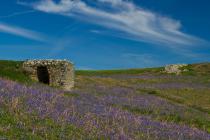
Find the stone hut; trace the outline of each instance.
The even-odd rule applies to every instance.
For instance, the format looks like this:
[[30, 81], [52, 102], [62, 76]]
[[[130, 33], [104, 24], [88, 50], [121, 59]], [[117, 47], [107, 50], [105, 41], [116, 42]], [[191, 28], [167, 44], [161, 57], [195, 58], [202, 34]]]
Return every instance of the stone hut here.
[[23, 69], [33, 80], [56, 87], [60, 87], [65, 90], [71, 90], [74, 85], [74, 67], [72, 63], [66, 60], [28, 60], [23, 63]]

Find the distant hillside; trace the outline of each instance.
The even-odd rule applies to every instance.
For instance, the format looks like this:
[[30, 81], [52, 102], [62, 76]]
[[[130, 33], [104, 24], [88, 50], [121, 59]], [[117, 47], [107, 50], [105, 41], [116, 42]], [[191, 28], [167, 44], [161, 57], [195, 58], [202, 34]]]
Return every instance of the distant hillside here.
[[[99, 76], [116, 75], [121, 74], [125, 75], [126, 74], [130, 75], [143, 74], [163, 74], [164, 68], [165, 67], [159, 67], [157, 68], [152, 68], [134, 69], [116, 70], [80, 70], [76, 71], [76, 74], [79, 75], [95, 76]], [[184, 75], [210, 75], [210, 63], [201, 63], [197, 64], [190, 64], [184, 68], [187, 69], [189, 71], [181, 73]]]
[[[115, 70], [78, 70], [76, 71], [76, 75], [89, 76], [102, 76], [117, 75], [121, 75], [121, 74], [125, 75], [129, 75], [148, 74], [163, 74], [164, 67], [160, 67], [158, 68], [152, 68], [134, 69]], [[21, 66], [22, 66], [23, 61], [14, 61], [4, 60], [0, 60], [0, 77], [2, 77], [17, 81], [26, 83], [31, 82], [30, 77], [25, 74], [24, 73]], [[187, 69], [190, 70], [181, 74], [185, 75], [207, 75], [205, 76], [210, 75], [210, 63], [202, 63], [198, 64], [191, 64], [187, 66]]]
[[189, 67], [191, 74], [206, 75], [210, 75], [210, 63], [202, 63], [198, 64], [195, 64], [189, 65]]
[[142, 73], [147, 74], [160, 74], [160, 72], [165, 68], [161, 67], [158, 67], [160, 68], [151, 68], [135, 69], [127, 69], [119, 70], [121, 69], [115, 70], [77, 70], [76, 73], [78, 75], [94, 76], [102, 76], [113, 75], [117, 75], [121, 74], [125, 75], [125, 74], [129, 75], [144, 74]]

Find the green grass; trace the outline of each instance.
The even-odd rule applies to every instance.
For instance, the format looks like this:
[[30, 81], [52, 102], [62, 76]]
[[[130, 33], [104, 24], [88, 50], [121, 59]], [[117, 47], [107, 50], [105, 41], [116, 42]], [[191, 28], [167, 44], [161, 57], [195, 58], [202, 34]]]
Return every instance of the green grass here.
[[75, 97], [79, 97], [79, 94], [66, 92], [65, 91], [64, 96], [69, 97], [73, 97], [71, 98]]
[[148, 94], [156, 95], [157, 96], [168, 99], [169, 100], [178, 103], [183, 104], [190, 107], [194, 108], [198, 110], [209, 114], [210, 116], [210, 89], [166, 89], [158, 90], [154, 91], [154, 90], [149, 91], [149, 88], [148, 90]]
[[139, 115], [144, 115], [148, 116], [148, 115], [154, 119], [159, 121], [166, 122], [172, 122], [178, 124], [184, 124], [188, 125], [192, 127], [196, 127], [204, 130], [210, 133], [210, 119], [201, 113], [202, 112], [196, 111], [196, 112], [191, 108], [190, 108], [187, 110], [186, 110], [185, 114], [174, 113], [166, 114], [160, 113], [160, 110], [146, 109], [141, 108], [133, 106], [126, 105], [124, 106], [120, 106], [114, 105], [112, 106], [118, 107], [124, 110], [126, 110], [132, 113]]
[[210, 76], [210, 63], [201, 63], [197, 64], [189, 64], [189, 65], [182, 68], [183, 69], [187, 69], [188, 71], [181, 73], [184, 75], [188, 75], [197, 76], [201, 75]]
[[128, 74], [131, 75], [129, 74], [133, 75], [145, 73], [160, 73], [163, 69], [163, 67], [158, 67], [160, 68], [151, 68], [137, 69], [133, 69], [117, 70], [78, 70], [76, 71], [76, 75], [89, 76], [104, 76], [113, 75], [126, 74], [124, 75]]
[[0, 60], [0, 77], [2, 77], [12, 80], [24, 83], [29, 83], [33, 81], [25, 74], [24, 73], [22, 69], [22, 63], [24, 62], [18, 61], [12, 61], [4, 60]]

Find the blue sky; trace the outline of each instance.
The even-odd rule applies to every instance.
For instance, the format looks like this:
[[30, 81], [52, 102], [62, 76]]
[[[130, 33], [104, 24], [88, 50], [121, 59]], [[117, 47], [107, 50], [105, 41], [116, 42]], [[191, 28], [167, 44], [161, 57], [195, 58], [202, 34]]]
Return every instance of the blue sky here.
[[210, 0], [191, 0], [190, 2], [186, 0], [123, 0], [8, 0], [2, 0], [0, 7], [0, 59], [20, 60], [31, 59], [68, 59], [75, 63], [77, 69], [104, 69], [137, 68], [162, 66], [167, 64], [178, 63], [194, 63], [210, 61], [210, 13]]

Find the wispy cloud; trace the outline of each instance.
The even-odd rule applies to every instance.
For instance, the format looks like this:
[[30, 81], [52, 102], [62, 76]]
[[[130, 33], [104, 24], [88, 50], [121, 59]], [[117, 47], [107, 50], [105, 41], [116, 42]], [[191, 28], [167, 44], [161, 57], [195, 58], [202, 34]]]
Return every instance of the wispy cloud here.
[[33, 9], [38, 10], [44, 12], [58, 14], [65, 16], [69, 16], [82, 19], [82, 20], [106, 27], [111, 29], [116, 30], [121, 33], [125, 33], [122, 35], [127, 38], [136, 40], [140, 41], [144, 41], [152, 43], [164, 44], [169, 45], [184, 45], [188, 46], [195, 45], [203, 43], [207, 43], [205, 41], [199, 38], [185, 33], [181, 31], [182, 23], [178, 20], [176, 20], [156, 13], [142, 8], [134, 4], [133, 2], [125, 0], [97, 0], [91, 5], [82, 0], [61, 0], [58, 2], [51, 0], [40, 0], [39, 2], [31, 3], [27, 3], [21, 2], [21, 4], [27, 5], [33, 7]]
[[96, 34], [100, 34], [102, 32], [100, 30], [96, 30], [92, 29], [94, 30], [90, 30], [90, 32]]
[[45, 42], [47, 41], [47, 37], [46, 37], [43, 35], [37, 32], [23, 28], [19, 27], [6, 24], [2, 23], [0, 23], [0, 32], [6, 33], [18, 36], [29, 39], [37, 41]]
[[23, 15], [36, 12], [35, 10], [26, 10], [28, 11], [15, 12], [11, 14], [3, 16], [0, 16], [0, 19], [8, 18], [17, 16], [22, 15]]

